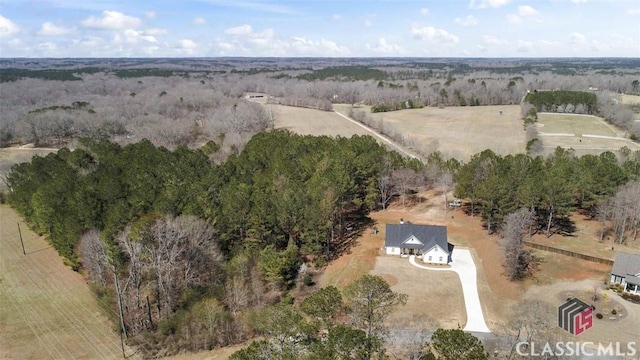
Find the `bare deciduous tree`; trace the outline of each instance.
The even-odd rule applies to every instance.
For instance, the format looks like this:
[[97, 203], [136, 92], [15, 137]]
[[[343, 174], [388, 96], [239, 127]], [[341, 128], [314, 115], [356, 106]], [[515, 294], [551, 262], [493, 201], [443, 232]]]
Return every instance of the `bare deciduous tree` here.
[[539, 263], [539, 260], [531, 250], [525, 249], [524, 242], [524, 235], [530, 231], [531, 227], [535, 220], [535, 214], [532, 210], [525, 208], [520, 209], [506, 216], [502, 228], [502, 246], [504, 253], [504, 265], [507, 276], [512, 280], [521, 280], [534, 271]]

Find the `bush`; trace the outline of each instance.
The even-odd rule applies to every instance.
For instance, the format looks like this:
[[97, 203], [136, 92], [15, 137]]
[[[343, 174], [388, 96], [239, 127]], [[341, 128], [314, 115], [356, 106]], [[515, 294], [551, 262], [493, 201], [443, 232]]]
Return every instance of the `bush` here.
[[616, 315], [617, 313], [616, 309], [612, 309], [611, 312], [612, 315]]
[[621, 295], [623, 299], [635, 303], [640, 304], [640, 295], [636, 295], [629, 293], [623, 292]]
[[597, 313], [596, 316], [597, 319], [602, 319], [603, 317], [604, 316], [600, 313]]
[[305, 286], [312, 286], [316, 283], [313, 280], [312, 276], [310, 274], [306, 274], [304, 277], [303, 282]]

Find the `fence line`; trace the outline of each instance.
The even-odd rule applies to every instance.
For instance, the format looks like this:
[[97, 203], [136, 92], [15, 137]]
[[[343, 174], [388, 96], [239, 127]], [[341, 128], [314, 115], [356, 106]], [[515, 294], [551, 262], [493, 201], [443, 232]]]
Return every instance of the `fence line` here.
[[577, 258], [588, 261], [598, 263], [609, 265], [613, 265], [613, 260], [603, 258], [574, 252], [572, 251], [561, 249], [540, 244], [527, 241], [524, 241], [524, 244], [529, 247], [540, 250], [556, 253], [563, 255], [572, 257]]

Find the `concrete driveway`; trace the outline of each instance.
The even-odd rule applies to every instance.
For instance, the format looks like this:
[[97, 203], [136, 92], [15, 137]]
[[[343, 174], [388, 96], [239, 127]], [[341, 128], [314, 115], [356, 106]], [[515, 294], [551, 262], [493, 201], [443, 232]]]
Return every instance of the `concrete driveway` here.
[[475, 332], [490, 333], [485, 321], [479, 297], [477, 283], [477, 273], [475, 264], [469, 250], [456, 247], [453, 251], [452, 256], [451, 268], [440, 268], [424, 266], [417, 263], [414, 256], [410, 256], [409, 260], [411, 264], [419, 268], [434, 271], [453, 271], [457, 273], [461, 281], [465, 306], [467, 317], [467, 322], [463, 330], [471, 332]]

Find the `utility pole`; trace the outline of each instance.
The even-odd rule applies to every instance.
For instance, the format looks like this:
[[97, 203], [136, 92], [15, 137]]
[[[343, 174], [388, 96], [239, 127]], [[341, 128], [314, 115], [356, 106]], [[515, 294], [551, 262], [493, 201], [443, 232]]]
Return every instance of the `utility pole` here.
[[26, 253], [22, 237], [21, 232], [20, 225], [21, 224], [17, 223], [19, 232], [19, 235], [22, 247], [23, 253], [23, 255], [26, 255]]

